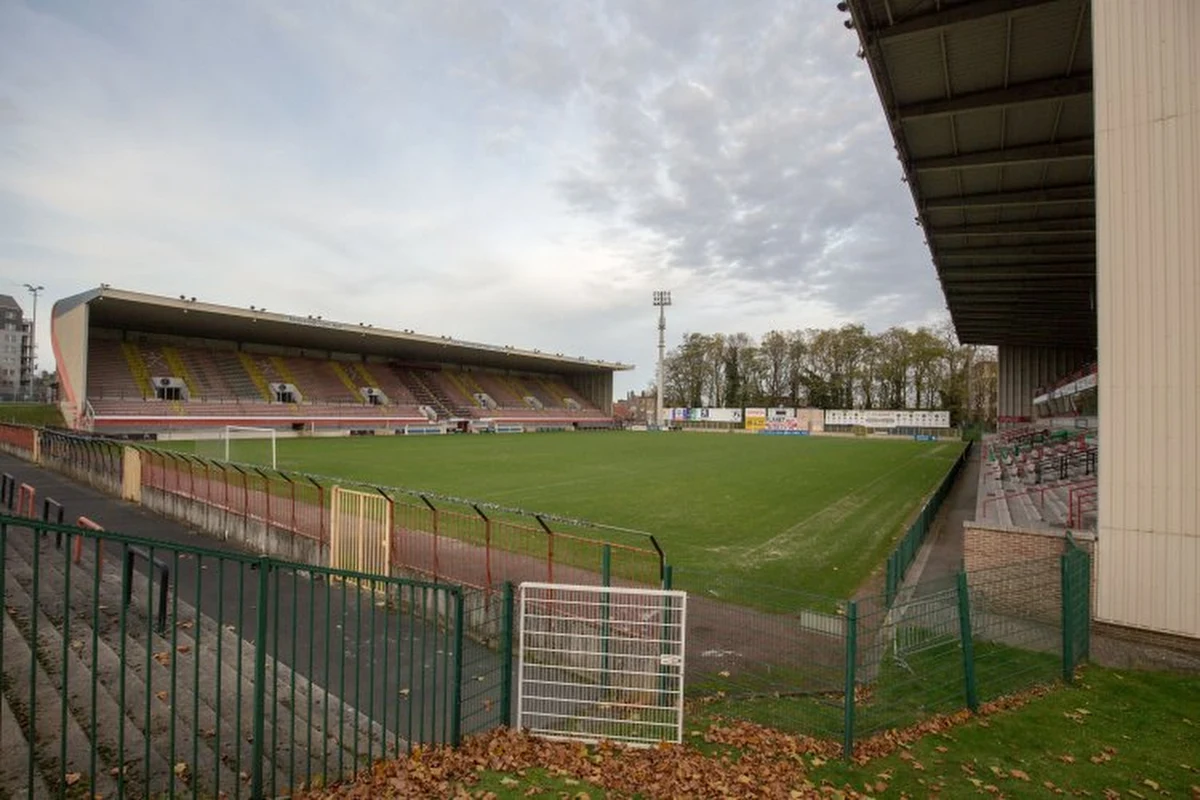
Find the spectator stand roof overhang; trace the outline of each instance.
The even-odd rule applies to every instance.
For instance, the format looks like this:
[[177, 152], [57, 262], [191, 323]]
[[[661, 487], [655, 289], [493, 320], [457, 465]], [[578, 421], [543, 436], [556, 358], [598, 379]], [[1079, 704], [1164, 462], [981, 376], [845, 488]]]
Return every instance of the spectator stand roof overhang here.
[[959, 340], [973, 344], [1096, 347], [1095, 281], [1096, 261], [1092, 63], [1090, 0], [846, 0], [838, 4], [859, 34], [861, 49], [875, 82]]
[[192, 298], [168, 298], [104, 286], [58, 302], [56, 312], [87, 303], [89, 327], [219, 340], [382, 357], [410, 363], [439, 363], [462, 364], [508, 370], [567, 375], [608, 372], [631, 369], [631, 365], [458, 340], [452, 337], [384, 329], [362, 324], [352, 324], [248, 308], [244, 309], [199, 301]]

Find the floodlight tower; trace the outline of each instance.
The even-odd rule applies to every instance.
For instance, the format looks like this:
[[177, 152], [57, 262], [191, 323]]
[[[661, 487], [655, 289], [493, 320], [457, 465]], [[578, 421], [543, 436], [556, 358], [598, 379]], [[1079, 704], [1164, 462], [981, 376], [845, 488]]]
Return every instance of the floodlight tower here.
[[658, 334], [657, 396], [656, 401], [656, 415], [655, 422], [660, 428], [663, 424], [663, 396], [666, 322], [665, 317], [665, 308], [672, 304], [670, 290], [655, 290], [653, 294], [653, 305], [659, 309]]
[[41, 285], [35, 286], [29, 282], [23, 285], [32, 294], [32, 314], [29, 340], [28, 385], [28, 398], [33, 399], [34, 383], [36, 376], [36, 341], [37, 303], [39, 294], [46, 288]]

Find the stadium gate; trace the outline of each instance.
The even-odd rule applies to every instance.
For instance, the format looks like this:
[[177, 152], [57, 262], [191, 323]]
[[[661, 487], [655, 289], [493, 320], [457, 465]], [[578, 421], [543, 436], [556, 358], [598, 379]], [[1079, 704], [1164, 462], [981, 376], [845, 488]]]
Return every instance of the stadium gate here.
[[686, 611], [686, 593], [681, 591], [524, 582], [520, 587], [519, 612], [518, 725], [544, 737], [592, 742], [603, 739], [637, 745], [682, 740]]
[[390, 572], [390, 540], [393, 527], [394, 507], [393, 501], [382, 493], [356, 491], [334, 486], [331, 493], [330, 546], [330, 567], [335, 569], [387, 576]]

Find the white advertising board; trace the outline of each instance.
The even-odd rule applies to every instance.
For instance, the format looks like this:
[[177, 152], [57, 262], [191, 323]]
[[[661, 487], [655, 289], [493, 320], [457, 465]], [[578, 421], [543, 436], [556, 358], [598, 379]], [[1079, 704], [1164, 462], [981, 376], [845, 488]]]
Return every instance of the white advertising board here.
[[847, 425], [874, 428], [892, 428], [901, 427], [924, 428], [950, 428], [949, 411], [910, 411], [888, 410], [827, 410], [825, 414], [825, 425]]

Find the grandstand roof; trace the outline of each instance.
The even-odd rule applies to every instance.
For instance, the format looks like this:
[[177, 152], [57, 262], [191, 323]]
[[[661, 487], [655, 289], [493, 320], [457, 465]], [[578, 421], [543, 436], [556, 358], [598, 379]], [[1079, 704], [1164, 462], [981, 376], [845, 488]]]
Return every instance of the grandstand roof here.
[[500, 368], [564, 374], [590, 373], [632, 369], [630, 365], [465, 341], [449, 337], [383, 329], [359, 323], [352, 324], [249, 308], [245, 309], [199, 301], [194, 298], [169, 298], [103, 286], [57, 302], [55, 312], [87, 303], [90, 325], [95, 327], [264, 344], [388, 357], [412, 362], [461, 363]]
[[874, 79], [958, 335], [964, 344], [1096, 346], [1095, 280], [1096, 268], [1092, 59], [1089, 0], [844, 0], [838, 7], [849, 12]]

